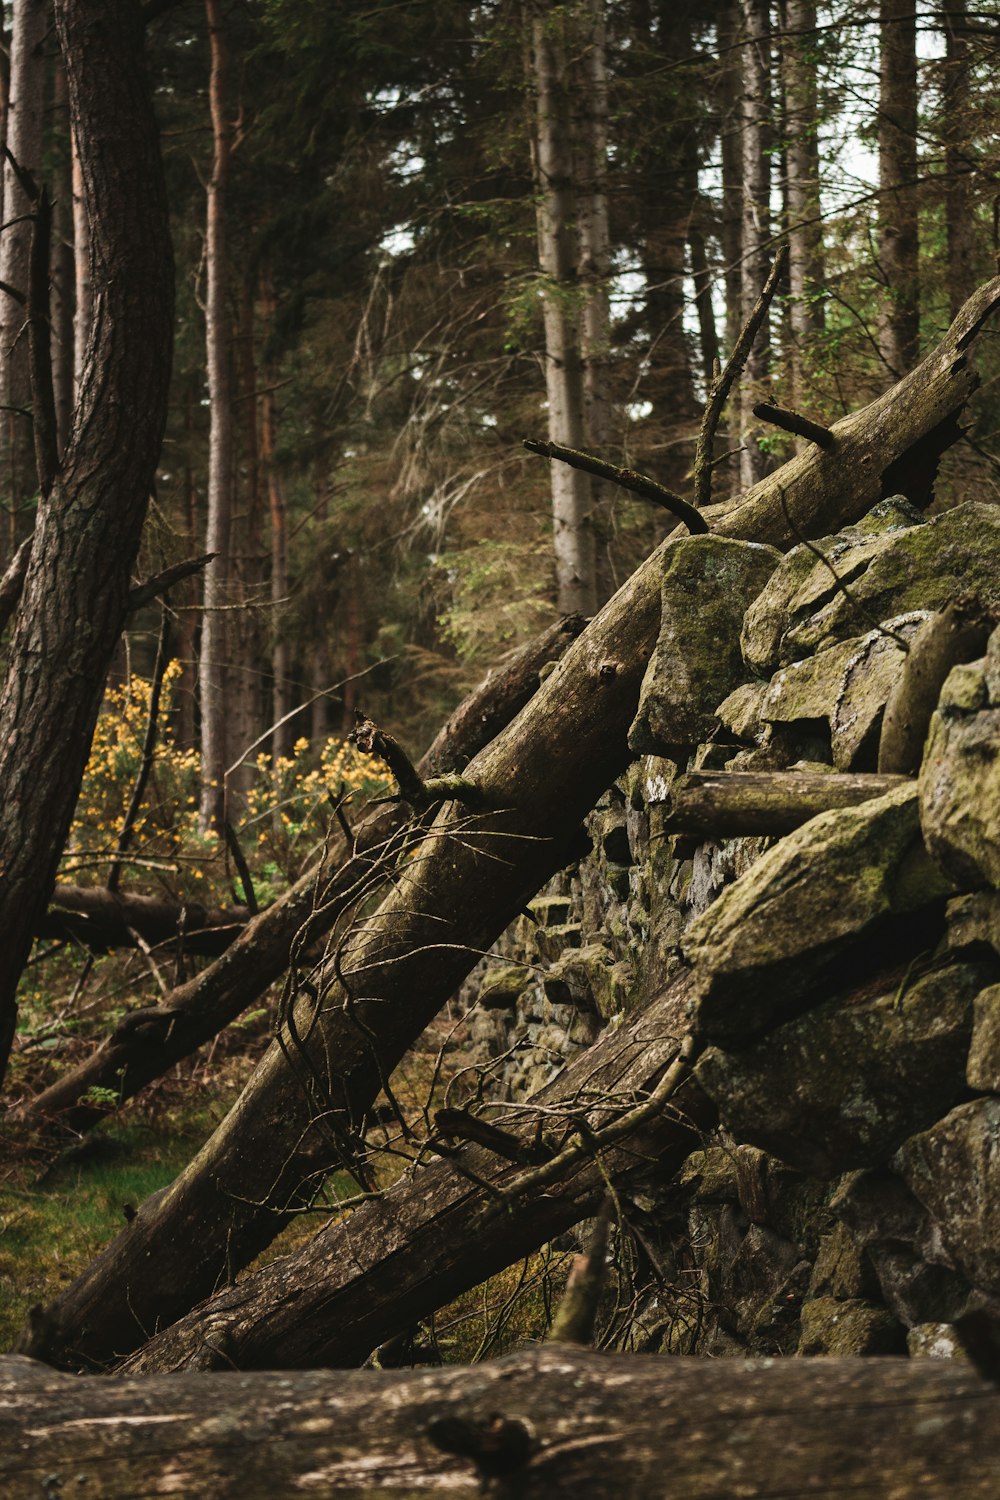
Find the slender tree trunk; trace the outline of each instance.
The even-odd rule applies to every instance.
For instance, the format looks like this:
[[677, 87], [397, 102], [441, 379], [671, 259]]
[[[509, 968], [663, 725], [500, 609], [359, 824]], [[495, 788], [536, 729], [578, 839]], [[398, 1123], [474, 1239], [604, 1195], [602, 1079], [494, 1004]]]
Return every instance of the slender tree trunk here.
[[[768, 0], [741, 0], [743, 23], [742, 76], [742, 179], [741, 323], [747, 322], [767, 277], [771, 257], [770, 184], [771, 44]], [[752, 413], [752, 407], [764, 397], [770, 361], [770, 323], [766, 317], [748, 358], [740, 388], [740, 423], [742, 450], [740, 456], [740, 482], [744, 489], [758, 482], [767, 471], [767, 457], [757, 444], [760, 429]]]
[[949, 304], [952, 317], [969, 295], [975, 283], [975, 209], [972, 190], [974, 163], [969, 154], [969, 142], [971, 133], [968, 42], [967, 38], [968, 22], [965, 0], [942, 0], [941, 13], [946, 42], [946, 62], [942, 102], [945, 148], [947, 255]]
[[880, 329], [880, 351], [886, 368], [885, 381], [888, 385], [914, 366], [919, 355], [919, 298], [917, 172], [917, 97], [916, 20], [912, 0], [880, 0], [880, 85], [878, 127], [879, 165], [879, 257], [885, 287]]
[[[539, 261], [541, 266], [549, 440], [578, 449], [585, 445], [585, 386], [582, 361], [577, 271], [573, 232], [574, 204], [572, 144], [565, 14], [531, 0], [529, 76], [537, 103], [533, 143]], [[560, 612], [592, 614], [596, 606], [596, 573], [594, 537], [590, 522], [591, 490], [589, 475], [557, 463], [550, 465], [558, 605]]]
[[[277, 371], [270, 364], [264, 368], [264, 389], [260, 397], [260, 436], [261, 458], [266, 474], [270, 517], [271, 605], [272, 732], [271, 743], [274, 762], [289, 755], [293, 740], [293, 725], [285, 721], [292, 707], [292, 691], [290, 678], [291, 652], [284, 618], [287, 611], [288, 587], [286, 502], [283, 481], [277, 458], [278, 411], [275, 390]], [[273, 331], [276, 309], [274, 289], [269, 271], [266, 267], [261, 273], [261, 307], [265, 327], [270, 335]]]
[[74, 395], [74, 327], [75, 261], [73, 229], [72, 155], [68, 117], [68, 102], [64, 67], [59, 65], [55, 77], [55, 103], [56, 125], [54, 145], [57, 157], [53, 174], [52, 319], [52, 362], [58, 448], [62, 453], [68, 438]]
[[226, 197], [230, 161], [232, 130], [227, 111], [228, 54], [221, 0], [205, 0], [211, 56], [210, 95], [214, 147], [212, 171], [207, 192], [206, 271], [206, 340], [210, 423], [206, 550], [218, 555], [206, 570], [199, 673], [201, 721], [201, 791], [199, 821], [203, 834], [221, 827], [224, 816], [224, 775], [227, 765], [227, 719], [229, 706], [228, 619], [226, 608], [230, 601], [232, 501], [234, 448], [230, 325], [227, 304], [228, 281], [226, 219]]
[[[9, 506], [8, 548], [11, 556], [30, 527], [22, 517], [26, 503], [37, 490], [29, 412], [31, 400], [24, 306], [13, 296], [0, 289], [0, 472], [4, 499]], [[46, 70], [43, 45], [49, 24], [47, 0], [15, 0], [12, 11], [9, 96], [6, 145], [17, 164], [41, 179]], [[29, 259], [32, 230], [32, 206], [9, 159], [3, 166], [5, 229], [0, 238], [0, 282], [26, 297], [29, 283]]]
[[82, 171], [75, 128], [71, 126], [71, 180], [75, 282], [73, 346], [74, 350], [74, 398], [79, 400], [83, 372], [93, 317], [93, 296], [89, 231], [84, 194]]
[[156, 131], [142, 63], [142, 22], [138, 10], [102, 0], [55, 0], [56, 21], [67, 73], [71, 116], [79, 141], [85, 200], [91, 225], [96, 289], [94, 329], [72, 438], [49, 495], [42, 497], [0, 704], [0, 927], [0, 1070], [5, 1068], [16, 1020], [16, 988], [38, 920], [45, 908], [75, 806], [109, 666], [126, 617], [130, 580], [165, 423], [172, 341], [173, 273], [167, 208]]
[[792, 403], [797, 406], [807, 406], [810, 342], [824, 329], [824, 313], [820, 294], [823, 284], [822, 231], [820, 219], [820, 195], [818, 139], [819, 113], [815, 51], [816, 37], [816, 0], [785, 0], [785, 33], [780, 54], [786, 104], [787, 210], [789, 261]]
[[[606, 454], [610, 437], [611, 412], [608, 385], [608, 366], [611, 346], [609, 280], [612, 267], [607, 188], [608, 156], [608, 78], [605, 0], [583, 0], [580, 6], [577, 75], [573, 85], [577, 161], [576, 172], [580, 280], [582, 284], [581, 347], [584, 379], [585, 447], [598, 454]], [[613, 494], [612, 486], [591, 476], [590, 517], [596, 545], [599, 535], [608, 533]], [[595, 563], [596, 603], [603, 603], [612, 592], [609, 568]]]
[[738, 0], [723, 0], [717, 23], [717, 41], [719, 56], [717, 92], [719, 111], [722, 198], [720, 234], [723, 254], [725, 294], [725, 343], [728, 354], [734, 349], [741, 327], [742, 183], [741, 24]]

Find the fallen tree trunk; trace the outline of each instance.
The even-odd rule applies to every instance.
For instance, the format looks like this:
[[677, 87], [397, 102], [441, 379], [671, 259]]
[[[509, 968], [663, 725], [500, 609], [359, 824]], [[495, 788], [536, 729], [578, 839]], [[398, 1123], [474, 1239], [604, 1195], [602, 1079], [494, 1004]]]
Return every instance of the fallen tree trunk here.
[[214, 908], [195, 902], [181, 904], [166, 898], [109, 890], [105, 887], [85, 887], [59, 883], [53, 891], [48, 910], [36, 928], [36, 937], [77, 942], [97, 954], [111, 949], [137, 946], [136, 933], [151, 947], [182, 941], [186, 954], [217, 956], [226, 950], [246, 924], [249, 914], [247, 907]]
[[[257, 1000], [287, 969], [292, 945], [305, 946], [319, 941], [347, 908], [378, 877], [392, 869], [396, 838], [408, 819], [404, 807], [380, 805], [357, 824], [350, 856], [332, 856], [309, 870], [276, 903], [246, 923], [216, 963], [171, 991], [161, 1003], [128, 1013], [107, 1040], [84, 1061], [14, 1113], [15, 1122], [33, 1129], [50, 1127], [80, 1133], [107, 1116], [110, 1106], [88, 1102], [92, 1090], [113, 1091], [119, 1105], [208, 1041]], [[558, 658], [584, 627], [581, 618], [572, 615], [543, 632], [482, 682], [457, 708], [417, 766], [424, 778], [465, 763], [495, 735], [498, 726], [510, 721], [537, 690], [539, 669]]]
[[100, 1500], [179, 1494], [258, 1500], [297, 1493], [348, 1500], [387, 1495], [515, 1494], [520, 1497], [656, 1500], [668, 1493], [693, 1500], [738, 1496], [745, 1500], [841, 1493], [919, 1500], [993, 1500], [1000, 1489], [1000, 1392], [962, 1361], [875, 1358], [761, 1361], [605, 1355], [557, 1344], [530, 1349], [491, 1363], [418, 1372], [201, 1374], [143, 1379], [72, 1379], [29, 1361], [0, 1357], [0, 1483], [10, 1500], [60, 1493]]
[[[631, 758], [626, 739], [657, 630], [663, 555], [669, 538], [631, 577], [566, 654], [521, 715], [466, 768], [482, 810], [464, 817], [445, 807], [377, 912], [367, 917], [336, 964], [337, 980], [324, 976], [288, 1008], [290, 1026], [262, 1062], [227, 1118], [173, 1185], [145, 1203], [129, 1226], [52, 1305], [29, 1351], [58, 1362], [74, 1350], [99, 1363], [142, 1343], [152, 1329], [172, 1322], [262, 1250], [328, 1170], [351, 1160], [371, 1106], [400, 1058], [479, 958], [561, 861], [582, 818]], [[808, 450], [753, 488], [736, 505], [711, 512], [713, 529], [726, 536], [788, 546], [801, 535], [817, 536], [862, 517], [880, 497], [901, 490], [918, 503], [928, 502], [939, 453], [960, 435], [958, 416], [977, 382], [967, 355], [976, 334], [1000, 299], [999, 278], [970, 298], [941, 344], [916, 370], [862, 411], [835, 424], [831, 448]]]
[[[628, 1116], [676, 1062], [688, 1023], [692, 984], [685, 973], [628, 1025], [610, 1032], [511, 1115], [476, 1117], [503, 1131], [499, 1154], [482, 1146], [465, 1146], [448, 1157], [414, 1169], [382, 1196], [373, 1197], [319, 1232], [301, 1248], [239, 1281], [155, 1336], [125, 1364], [131, 1372], [164, 1372], [187, 1367], [261, 1368], [359, 1365], [373, 1349], [592, 1214], [613, 1183], [655, 1160], [658, 1177], [667, 1180], [715, 1123], [715, 1110], [682, 1065], [675, 1075], [681, 1082], [669, 1105], [630, 1129]], [[597, 1132], [615, 1121], [619, 1139], [602, 1148]], [[588, 1142], [587, 1149], [555, 1154], [565, 1139]], [[537, 1150], [540, 1124], [553, 1154]]]
[[822, 811], [856, 806], [884, 794], [908, 779], [903, 776], [850, 773], [833, 774], [798, 772], [697, 772], [688, 773], [670, 786], [665, 810], [664, 831], [689, 835], [708, 840], [744, 836], [780, 836], [795, 830]]

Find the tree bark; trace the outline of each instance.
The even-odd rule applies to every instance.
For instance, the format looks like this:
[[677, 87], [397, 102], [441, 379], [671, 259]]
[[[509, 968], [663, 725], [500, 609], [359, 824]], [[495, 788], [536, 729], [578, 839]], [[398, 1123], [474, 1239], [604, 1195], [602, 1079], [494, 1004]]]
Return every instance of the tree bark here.
[[65, 71], [61, 64], [57, 68], [55, 79], [56, 138], [53, 149], [58, 153], [53, 178], [52, 311], [52, 371], [55, 406], [58, 451], [63, 453], [68, 439], [74, 400], [74, 321], [75, 261], [73, 233], [72, 154], [70, 139]]
[[145, 81], [140, 15], [100, 0], [56, 0], [56, 20], [68, 77], [71, 118], [78, 133], [95, 273], [95, 321], [72, 438], [49, 497], [41, 502], [0, 705], [0, 863], [5, 875], [0, 887], [0, 1072], [6, 1064], [16, 1021], [16, 988], [39, 918], [47, 903], [78, 795], [110, 662], [127, 614], [130, 580], [165, 423], [172, 343], [173, 267], [157, 134]]
[[919, 269], [918, 265], [916, 16], [910, 0], [880, 0], [880, 84], [878, 126], [879, 168], [879, 259], [885, 286], [880, 327], [880, 348], [888, 383], [897, 379], [916, 364], [919, 352]]
[[809, 345], [824, 328], [823, 302], [819, 299], [823, 286], [823, 262], [818, 143], [819, 121], [816, 48], [816, 6], [813, 0], [785, 0], [785, 31], [780, 54], [786, 101], [787, 209], [790, 305], [792, 406], [808, 406]]
[[[273, 685], [272, 692], [272, 755], [275, 762], [289, 755], [293, 742], [292, 723], [287, 719], [292, 707], [292, 693], [290, 677], [290, 646], [284, 621], [288, 598], [287, 522], [284, 486], [277, 459], [278, 412], [275, 391], [278, 371], [266, 365], [264, 372], [264, 390], [260, 397], [260, 456], [266, 474], [270, 521], [271, 579], [271, 661]], [[261, 274], [261, 307], [267, 336], [273, 336], [276, 308], [275, 295], [269, 269], [265, 267]]]
[[107, 1500], [173, 1493], [227, 1500], [265, 1500], [298, 1492], [347, 1500], [397, 1494], [436, 1497], [493, 1493], [543, 1500], [660, 1500], [667, 1493], [693, 1500], [855, 1493], [901, 1500], [992, 1500], [997, 1491], [1000, 1393], [962, 1361], [887, 1358], [750, 1361], [607, 1355], [551, 1343], [480, 1365], [413, 1372], [310, 1372], [293, 1375], [225, 1373], [120, 1380], [74, 1379], [17, 1357], [0, 1358], [0, 1481], [9, 1500], [33, 1500], [44, 1491]]
[[[771, 64], [769, 0], [741, 0], [743, 23], [742, 79], [742, 218], [740, 316], [741, 325], [749, 320], [768, 275], [771, 258], [770, 232]], [[740, 387], [740, 482], [745, 489], [760, 481], [767, 469], [767, 457], [756, 441], [760, 431], [751, 408], [765, 396], [770, 360], [770, 321], [765, 317], [746, 363]]]
[[[336, 857], [307, 872], [279, 901], [244, 926], [218, 963], [175, 988], [160, 1004], [129, 1013], [92, 1055], [19, 1110], [17, 1120], [31, 1129], [50, 1126], [80, 1133], [107, 1116], [108, 1107], [84, 1101], [91, 1089], [113, 1090], [120, 1105], [219, 1032], [265, 992], [288, 967], [290, 947], [303, 931], [318, 942], [369, 882], [380, 853], [406, 822], [402, 809], [380, 809], [356, 826], [352, 855], [339, 863]], [[509, 723], [537, 689], [540, 667], [559, 658], [584, 625], [576, 616], [545, 631], [476, 689], [453, 714], [417, 766], [424, 778], [446, 770], [462, 768]]]
[[210, 421], [206, 551], [217, 554], [206, 570], [199, 668], [201, 723], [201, 790], [199, 823], [202, 834], [221, 829], [224, 817], [229, 675], [228, 670], [228, 616], [233, 484], [233, 429], [231, 347], [227, 297], [228, 287], [226, 201], [232, 139], [227, 93], [228, 57], [222, 0], [205, 0], [212, 63], [209, 92], [213, 133], [213, 164], [207, 190], [205, 323]]
[[975, 285], [975, 267], [976, 223], [972, 184], [975, 160], [970, 151], [970, 69], [967, 8], [964, 0], [943, 0], [940, 9], [946, 44], [946, 58], [941, 104], [945, 146], [945, 198], [949, 308], [953, 317]]
[[[466, 767], [466, 779], [479, 791], [479, 812], [461, 816], [446, 806], [378, 909], [349, 940], [339, 967], [349, 990], [327, 972], [289, 1008], [299, 1043], [286, 1032], [261, 1063], [232, 1112], [175, 1184], [142, 1206], [133, 1222], [50, 1308], [47, 1356], [59, 1360], [71, 1348], [99, 1362], [138, 1345], [149, 1328], [168, 1325], [267, 1244], [321, 1176], [349, 1158], [375, 1098], [402, 1055], [483, 953], [565, 856], [583, 816], [631, 759], [626, 739], [658, 628], [660, 581], [666, 541], [634, 574], [549, 674], [526, 710]], [[799, 455], [748, 493], [739, 504], [707, 512], [717, 533], [786, 547], [856, 520], [881, 496], [902, 491], [927, 504], [939, 452], [959, 435], [957, 418], [976, 381], [968, 356], [976, 334], [1000, 299], [1000, 278], [972, 298], [938, 349], [893, 391], [833, 426], [834, 445]], [[286, 1049], [308, 1076], [289, 1066]]]
[[[577, 268], [572, 226], [575, 213], [571, 122], [566, 49], [567, 16], [532, 0], [528, 72], [535, 98], [536, 116], [532, 138], [539, 261], [541, 270], [549, 441], [580, 449], [585, 446], [585, 396], [577, 285]], [[561, 613], [592, 614], [596, 607], [596, 570], [594, 539], [590, 523], [591, 490], [589, 476], [558, 463], [550, 468], [558, 606]]]
[[902, 776], [849, 773], [834, 774], [794, 772], [719, 772], [690, 772], [671, 786], [665, 811], [664, 831], [687, 834], [704, 840], [749, 836], [783, 836], [825, 810], [854, 806], [884, 794], [908, 778]]
[[[11, 511], [7, 554], [11, 557], [31, 526], [21, 522], [22, 511], [37, 489], [33, 455], [30, 409], [31, 401], [27, 337], [21, 335], [25, 319], [25, 307], [6, 291], [0, 290], [0, 433], [2, 437], [3, 490]], [[47, 0], [15, 0], [11, 22], [10, 77], [6, 145], [18, 166], [33, 174], [40, 185], [47, 67], [43, 46], [49, 24]], [[33, 208], [10, 160], [3, 163], [4, 232], [0, 237], [0, 281], [27, 298]]]

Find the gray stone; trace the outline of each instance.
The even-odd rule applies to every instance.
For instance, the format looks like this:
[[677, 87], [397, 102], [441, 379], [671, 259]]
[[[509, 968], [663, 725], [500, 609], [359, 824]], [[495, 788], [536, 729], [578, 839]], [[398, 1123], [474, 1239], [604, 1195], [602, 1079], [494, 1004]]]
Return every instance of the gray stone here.
[[886, 703], [906, 655], [902, 641], [912, 637], [925, 615], [913, 614], [888, 623], [894, 634], [874, 630], [833, 645], [804, 660], [780, 669], [773, 677], [760, 711], [762, 720], [774, 724], [794, 724], [822, 720], [829, 726], [832, 760], [837, 769], [876, 768], [878, 733]]
[[801, 546], [789, 553], [761, 596], [747, 612], [743, 634], [744, 655], [749, 667], [761, 676], [885, 620], [917, 610], [936, 611], [958, 597], [973, 595], [986, 610], [1000, 606], [1000, 507], [970, 501], [923, 523], [865, 536], [859, 526], [817, 543], [842, 582], [836, 583], [828, 565], [818, 560], [814, 551]]
[[951, 1265], [928, 1213], [898, 1176], [884, 1168], [849, 1174], [841, 1183], [829, 1203], [858, 1242], [878, 1279], [882, 1297], [899, 1320], [908, 1326], [931, 1321], [952, 1322], [966, 1310], [970, 1297], [969, 1283]]
[[984, 890], [958, 896], [948, 902], [946, 909], [946, 941], [948, 949], [956, 952], [965, 950], [990, 951], [1000, 955], [1000, 891]]
[[932, 1127], [907, 1141], [898, 1152], [897, 1169], [918, 1200], [925, 1206], [950, 1261], [962, 1272], [973, 1286], [994, 1294], [1000, 1293], [1000, 1098], [987, 1096], [959, 1106]]
[[718, 1106], [723, 1124], [738, 1140], [751, 1142], [805, 1173], [824, 1178], [886, 1161], [907, 1137], [933, 1123], [963, 1095], [974, 997], [983, 984], [984, 966], [956, 964], [934, 970], [901, 993], [897, 985], [876, 998], [860, 999], [852, 992], [770, 1032], [763, 1041], [734, 1053], [711, 1047], [697, 1066], [698, 1081]]
[[971, 1088], [1000, 1094], [1000, 983], [983, 989], [974, 1001], [973, 1030], [967, 1064], [967, 1082]]
[[993, 700], [989, 685], [1000, 672], [993, 664], [1000, 655], [1000, 629], [991, 638], [986, 660], [953, 669], [947, 679], [932, 721], [919, 778], [922, 822], [928, 848], [959, 883], [969, 888], [984, 886], [1000, 887], [1000, 694]]
[[715, 708], [747, 675], [738, 643], [744, 612], [760, 592], [782, 557], [776, 548], [710, 535], [682, 538], [667, 552], [661, 594], [661, 630], [642, 684], [639, 709], [629, 733], [629, 745], [636, 753], [668, 753], [706, 739], [715, 728]]
[[821, 1239], [809, 1282], [808, 1294], [811, 1299], [822, 1296], [832, 1297], [841, 1301], [856, 1299], [871, 1301], [879, 1292], [878, 1282], [871, 1265], [858, 1242], [843, 1223], [837, 1223]]
[[823, 813], [770, 849], [689, 926], [682, 940], [683, 953], [696, 970], [697, 1023], [709, 1039], [723, 1043], [745, 1040], [794, 1014], [806, 998], [817, 994], [817, 981], [836, 972], [846, 954], [866, 942], [886, 920], [929, 904], [949, 892], [949, 886], [927, 857], [920, 836], [915, 785], [905, 785], [857, 807]]
[[902, 1353], [906, 1346], [905, 1330], [887, 1309], [859, 1300], [841, 1301], [831, 1297], [819, 1297], [805, 1302], [801, 1310], [799, 1347], [797, 1353], [802, 1356], [820, 1356], [849, 1357], [867, 1355], [890, 1355]]
[[491, 968], [487, 970], [479, 987], [478, 996], [479, 1005], [483, 1010], [506, 1009], [513, 1009], [520, 993], [530, 981], [529, 971], [525, 965], [515, 964]]
[[715, 711], [717, 719], [735, 738], [753, 743], [758, 740], [764, 729], [761, 717], [761, 709], [771, 686], [765, 681], [754, 680], [740, 685], [727, 696]]

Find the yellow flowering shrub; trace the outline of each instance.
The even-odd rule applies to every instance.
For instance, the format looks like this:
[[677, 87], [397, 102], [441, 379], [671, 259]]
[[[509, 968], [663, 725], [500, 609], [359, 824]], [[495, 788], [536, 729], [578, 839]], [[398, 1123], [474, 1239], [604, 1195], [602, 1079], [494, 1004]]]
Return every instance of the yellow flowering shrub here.
[[[317, 756], [306, 739], [299, 739], [290, 754], [274, 763], [267, 754], [256, 757], [254, 780], [234, 820], [261, 901], [270, 900], [300, 872], [311, 850], [325, 835], [337, 797], [364, 798], [391, 793], [394, 783], [382, 764], [344, 740], [328, 739]], [[181, 896], [210, 897], [213, 883], [221, 900], [226, 900], [226, 870], [218, 838], [204, 838], [198, 833], [199, 755], [173, 743], [167, 725], [181, 664], [174, 659], [165, 671], [154, 758], [126, 862], [131, 884], [147, 874]], [[60, 870], [61, 878], [81, 883], [104, 881], [140, 767], [152, 689], [152, 681], [133, 674], [128, 683], [109, 689], [98, 722], [70, 837]]]

